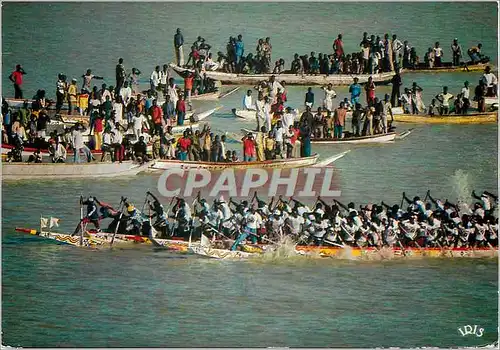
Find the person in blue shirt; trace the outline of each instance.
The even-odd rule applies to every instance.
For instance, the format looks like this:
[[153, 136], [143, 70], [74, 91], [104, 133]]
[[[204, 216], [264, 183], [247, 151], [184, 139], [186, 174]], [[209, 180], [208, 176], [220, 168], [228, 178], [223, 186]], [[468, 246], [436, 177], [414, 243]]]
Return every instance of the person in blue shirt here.
[[356, 76], [354, 79], [354, 83], [350, 85], [349, 90], [349, 91], [351, 94], [351, 104], [353, 105], [357, 105], [355, 104], [359, 103], [359, 99], [361, 94], [361, 86], [358, 82], [359, 79]]
[[244, 45], [242, 40], [242, 36], [241, 34], [237, 36], [239, 37], [235, 43], [236, 63], [236, 69], [239, 74], [241, 72], [242, 64], [242, 58], [244, 54]]

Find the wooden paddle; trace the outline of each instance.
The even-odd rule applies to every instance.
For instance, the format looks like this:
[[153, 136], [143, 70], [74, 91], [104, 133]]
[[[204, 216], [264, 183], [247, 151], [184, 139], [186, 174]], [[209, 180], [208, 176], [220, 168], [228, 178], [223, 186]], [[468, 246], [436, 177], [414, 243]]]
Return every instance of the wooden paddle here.
[[119, 227], [121, 223], [121, 221], [123, 214], [123, 205], [125, 201], [124, 202], [124, 198], [122, 195], [121, 200], [119, 206], [120, 213], [117, 225], [116, 225], [110, 244], [110, 248], [111, 248], [114, 242], [115, 237], [117, 233]]

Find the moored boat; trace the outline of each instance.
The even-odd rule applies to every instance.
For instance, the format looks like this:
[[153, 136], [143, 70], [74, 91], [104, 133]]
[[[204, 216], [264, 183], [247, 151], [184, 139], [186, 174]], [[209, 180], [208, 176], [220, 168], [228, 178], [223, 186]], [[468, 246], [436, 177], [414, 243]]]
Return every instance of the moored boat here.
[[48, 179], [73, 178], [112, 177], [127, 176], [131, 176], [135, 175], [151, 166], [152, 162], [140, 164], [129, 161], [126, 161], [121, 163], [117, 162], [66, 163], [2, 163], [2, 180]]
[[496, 123], [498, 119], [498, 111], [493, 111], [495, 112], [477, 113], [470, 114], [464, 115], [424, 115], [402, 114], [393, 114], [394, 121], [399, 122], [413, 123], [420, 124], [477, 124]]
[[487, 66], [491, 66], [490, 62], [480, 63], [475, 64], [470, 61], [468, 62], [463, 62], [458, 66], [453, 66], [452, 62], [443, 62], [440, 67], [436, 67], [430, 68], [424, 63], [420, 63], [415, 69], [411, 68], [406, 68], [402, 70], [402, 73], [412, 72], [419, 73], [430, 73], [453, 72], [472, 72], [483, 71]]
[[[354, 76], [358, 78], [360, 84], [366, 83], [369, 77], [371, 76], [376, 84], [385, 84], [390, 82], [395, 73], [393, 72], [374, 74], [373, 75], [367, 74], [356, 75], [344, 74], [320, 75], [299, 75], [291, 73], [271, 74], [239, 74], [216, 71], [206, 71], [207, 77], [219, 81], [224, 84], [249, 85], [256, 84], [264, 80], [268, 80], [272, 75], [276, 75], [276, 80], [283, 81], [289, 85], [327, 85], [330, 83], [335, 86], [347, 86], [352, 84]], [[191, 69], [187, 69], [171, 63], [168, 65], [177, 73], [181, 73], [187, 70], [192, 71]]]
[[339, 139], [330, 139], [326, 138], [318, 139], [311, 139], [311, 143], [318, 144], [355, 144], [378, 143], [385, 143], [394, 141], [397, 135], [394, 131], [389, 133], [372, 135], [356, 137], [352, 137]]

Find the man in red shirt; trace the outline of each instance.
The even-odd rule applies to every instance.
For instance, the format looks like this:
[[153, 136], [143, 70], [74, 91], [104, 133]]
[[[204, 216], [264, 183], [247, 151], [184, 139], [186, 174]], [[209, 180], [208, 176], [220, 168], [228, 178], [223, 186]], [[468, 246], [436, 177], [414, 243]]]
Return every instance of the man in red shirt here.
[[25, 72], [20, 64], [18, 64], [15, 71], [10, 74], [9, 79], [13, 82], [14, 86], [15, 94], [15, 99], [23, 99], [23, 93], [21, 89], [21, 87], [23, 80], [23, 75], [27, 73]]
[[157, 105], [157, 101], [158, 100], [154, 99], [153, 104], [150, 110], [150, 115], [151, 115], [154, 126], [154, 133], [158, 135], [162, 138], [163, 138], [163, 127], [162, 123], [163, 117], [163, 113], [162, 108], [161, 108]]
[[247, 162], [255, 161], [256, 157], [256, 143], [253, 137], [253, 133], [248, 133], [248, 135], [247, 136], [243, 138], [243, 147], [244, 161]]
[[333, 48], [336, 54], [339, 58], [343, 56], [344, 54], [342, 36], [342, 34], [338, 34], [338, 38], [334, 41]]
[[188, 136], [188, 132], [184, 130], [183, 136], [178, 141], [179, 153], [178, 158], [179, 156], [179, 160], [187, 160], [188, 152], [191, 145], [191, 140]]
[[193, 85], [194, 77], [194, 73], [188, 72], [184, 79], [184, 87], [185, 89], [184, 94], [187, 98], [189, 109], [190, 110], [192, 110], [192, 106], [191, 99]]

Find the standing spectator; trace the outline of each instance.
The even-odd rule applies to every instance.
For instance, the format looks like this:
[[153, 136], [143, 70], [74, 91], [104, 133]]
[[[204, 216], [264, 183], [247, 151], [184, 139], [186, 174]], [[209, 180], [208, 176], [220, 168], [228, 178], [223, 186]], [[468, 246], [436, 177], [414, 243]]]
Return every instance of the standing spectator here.
[[118, 64], [116, 66], [116, 95], [118, 95], [125, 81], [126, 76], [124, 64], [123, 66], [123, 58], [119, 58]]
[[64, 103], [66, 92], [66, 77], [62, 73], [58, 75], [58, 80], [56, 84], [56, 114], [59, 114], [62, 107]]
[[23, 77], [26, 73], [20, 64], [17, 64], [14, 73], [13, 71], [9, 77], [9, 79], [13, 82], [15, 93], [15, 99], [23, 99], [23, 93], [21, 88], [23, 81]]
[[123, 86], [119, 94], [125, 106], [128, 105], [132, 97], [132, 90], [129, 85], [129, 81], [125, 81]]
[[374, 102], [375, 96], [375, 84], [374, 84], [372, 76], [371, 75], [368, 79], [368, 81], [364, 87], [366, 92], [367, 98], [367, 103], [370, 107]]
[[180, 126], [184, 125], [184, 120], [186, 112], [185, 100], [183, 95], [181, 94], [176, 106], [177, 121], [177, 125]]
[[453, 66], [460, 66], [460, 59], [462, 55], [462, 51], [461, 47], [458, 43], [458, 39], [456, 38], [455, 38], [451, 47], [453, 58]]
[[162, 126], [163, 118], [163, 114], [162, 110], [157, 104], [157, 100], [153, 100], [153, 105], [150, 110], [150, 114], [152, 118], [154, 129], [154, 134], [158, 135], [163, 138], [163, 124]]
[[246, 137], [243, 138], [243, 151], [244, 161], [247, 162], [255, 161], [256, 157], [256, 144], [252, 133], [248, 133]]
[[439, 42], [437, 42], [436, 41], [435, 46], [433, 49], [434, 54], [434, 58], [435, 66], [437, 67], [441, 67], [442, 63], [443, 51], [441, 47]]
[[103, 139], [102, 132], [103, 134], [103, 117], [100, 113], [96, 113], [96, 116], [94, 120], [94, 135], [95, 145], [94, 149], [97, 150], [101, 150]]
[[307, 92], [305, 95], [305, 106], [311, 108], [313, 107], [314, 103], [314, 94], [311, 87], [309, 87]]
[[462, 107], [463, 114], [467, 114], [467, 110], [469, 109], [470, 105], [470, 93], [469, 82], [467, 81], [464, 82], [464, 87], [462, 87], [461, 92], [463, 100], [463, 109]]
[[346, 115], [347, 111], [344, 107], [344, 102], [341, 102], [339, 108], [335, 109], [334, 116], [334, 138], [341, 139], [343, 136], [343, 130], [345, 123]]
[[82, 90], [89, 93], [91, 90], [91, 83], [92, 79], [96, 79], [101, 80], [104, 78], [99, 76], [93, 75], [91, 69], [88, 69], [84, 75], [82, 75], [83, 81]]
[[402, 84], [402, 81], [399, 68], [398, 70], [397, 68], [396, 73], [392, 78], [391, 81], [392, 87], [391, 98], [391, 102], [392, 106], [396, 106], [399, 107], [400, 105], [400, 96], [401, 98], [400, 88]]
[[238, 35], [238, 38], [235, 43], [235, 47], [236, 65], [236, 69], [238, 73], [240, 73], [242, 68], [242, 60], [244, 53], [244, 44], [242, 40], [242, 34]]
[[76, 84], [77, 80], [73, 78], [68, 88], [68, 114], [71, 115], [74, 107], [76, 111], [77, 105], [77, 101], [78, 89]]
[[150, 80], [150, 89], [152, 92], [152, 93], [156, 95], [160, 81], [160, 66], [156, 66], [154, 71], [151, 73]]
[[184, 39], [180, 29], [178, 27], [174, 36], [174, 43], [177, 65], [182, 67], [184, 64], [184, 60], [183, 49]]
[[192, 108], [191, 97], [192, 93], [194, 77], [194, 73], [190, 72], [189, 72], [185, 75], [184, 80], [184, 94], [187, 98], [189, 109], [191, 112]]
[[191, 140], [188, 136], [188, 132], [184, 131], [182, 136], [178, 141], [179, 152], [178, 156], [179, 160], [187, 160], [188, 158], [188, 152], [191, 145]]
[[344, 51], [343, 47], [342, 34], [338, 34], [338, 36], [335, 40], [333, 44], [333, 49], [335, 53], [339, 58], [344, 56]]
[[402, 42], [398, 39], [396, 34], [395, 33], [392, 37], [392, 42], [393, 56], [392, 54], [394, 67], [395, 68], [401, 67], [398, 64], [398, 60], [400, 55], [403, 48], [403, 46]]

